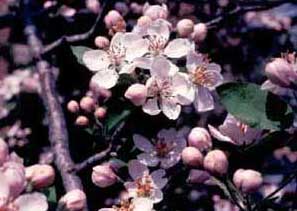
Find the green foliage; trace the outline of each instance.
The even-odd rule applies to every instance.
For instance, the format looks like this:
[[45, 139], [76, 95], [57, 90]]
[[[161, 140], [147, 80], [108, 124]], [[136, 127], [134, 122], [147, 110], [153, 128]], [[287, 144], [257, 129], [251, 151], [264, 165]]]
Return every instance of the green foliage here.
[[110, 132], [108, 131], [113, 131], [117, 126], [123, 122], [130, 116], [131, 112], [131, 110], [127, 109], [122, 110], [120, 113], [113, 113], [109, 115], [106, 121], [107, 131]]
[[71, 50], [74, 55], [76, 58], [78, 63], [83, 65], [84, 64], [82, 60], [82, 58], [83, 54], [87, 51], [91, 50], [93, 49], [83, 46], [71, 46]]
[[288, 127], [292, 124], [293, 116], [292, 110], [287, 104], [271, 93], [263, 90], [258, 85], [249, 83], [227, 83], [218, 87], [217, 91], [220, 97], [220, 100], [227, 110], [230, 113], [243, 122], [253, 127], [261, 129], [280, 130]]

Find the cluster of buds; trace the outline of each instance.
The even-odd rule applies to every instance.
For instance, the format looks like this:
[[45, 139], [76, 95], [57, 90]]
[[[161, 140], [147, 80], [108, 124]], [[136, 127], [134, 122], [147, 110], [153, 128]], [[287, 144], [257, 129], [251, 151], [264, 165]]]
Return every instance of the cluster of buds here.
[[249, 193], [252, 192], [257, 191], [262, 184], [263, 182], [262, 174], [254, 170], [248, 169], [239, 169], [234, 173], [233, 177], [233, 181], [236, 187], [241, 190], [245, 193]]
[[94, 98], [90, 96], [85, 96], [80, 100], [79, 104], [77, 101], [73, 100], [69, 101], [67, 105], [67, 107], [68, 111], [74, 114], [79, 114], [81, 110], [81, 112], [85, 115], [78, 115], [76, 119], [75, 124], [79, 126], [85, 126], [89, 125], [90, 121], [89, 119], [90, 114], [93, 114], [94, 117], [100, 119], [101, 119], [105, 118], [106, 114], [106, 109], [103, 107], [98, 105], [98, 104]]

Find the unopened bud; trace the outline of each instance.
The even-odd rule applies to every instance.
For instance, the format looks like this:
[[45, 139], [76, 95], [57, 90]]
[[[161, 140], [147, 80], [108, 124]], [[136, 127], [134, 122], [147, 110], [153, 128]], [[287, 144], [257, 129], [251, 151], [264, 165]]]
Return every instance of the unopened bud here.
[[194, 30], [192, 34], [192, 39], [196, 42], [200, 42], [204, 41], [207, 35], [208, 30], [206, 25], [203, 23], [199, 23], [194, 26]]
[[263, 179], [261, 173], [258, 172], [253, 170], [238, 169], [234, 174], [233, 177], [233, 181], [236, 187], [243, 191], [243, 192], [248, 193], [256, 191], [262, 184], [263, 183]]
[[53, 184], [55, 177], [55, 172], [52, 166], [43, 164], [37, 164], [25, 168], [25, 173], [27, 181], [29, 181], [33, 186], [33, 187], [38, 189], [41, 188], [47, 187]]
[[202, 165], [203, 163], [203, 156], [201, 152], [197, 149], [194, 147], [187, 147], [183, 149], [181, 156], [184, 164], [195, 167], [198, 167]]
[[109, 41], [106, 37], [102, 36], [97, 36], [95, 39], [95, 45], [99, 48], [103, 49], [109, 47], [110, 42]]
[[164, 4], [161, 5], [163, 6], [157, 5], [150, 5], [147, 3], [146, 3], [143, 8], [143, 15], [148, 16], [153, 20], [162, 19], [167, 19], [168, 15], [168, 9], [166, 5]]
[[194, 22], [192, 20], [188, 19], [184, 19], [180, 20], [177, 24], [176, 29], [177, 29], [177, 33], [178, 33], [180, 37], [187, 37], [193, 32], [194, 26]]
[[73, 189], [75, 190], [70, 191], [63, 196], [60, 201], [62, 203], [63, 203], [67, 211], [81, 211], [85, 208], [86, 204], [86, 196], [84, 192], [78, 189]]
[[81, 126], [87, 126], [89, 123], [89, 119], [87, 117], [83, 116], [79, 116], [79, 118], [78, 116], [75, 122], [76, 125]]
[[196, 127], [192, 129], [188, 136], [188, 142], [189, 146], [193, 146], [202, 151], [208, 149], [212, 147], [212, 144], [211, 137], [208, 131], [204, 128], [198, 127]]
[[141, 84], [134, 84], [130, 86], [125, 93], [125, 97], [130, 100], [133, 104], [137, 106], [141, 105], [145, 102], [147, 95], [147, 89], [145, 85]]
[[152, 19], [148, 16], [142, 16], [138, 18], [137, 23], [138, 26], [148, 26], [152, 21]]
[[98, 165], [93, 168], [92, 177], [92, 179], [93, 183], [99, 187], [104, 188], [108, 187], [112, 185], [117, 181], [117, 177], [113, 170], [111, 168], [109, 164], [104, 164], [102, 165]]
[[229, 163], [226, 155], [223, 151], [219, 150], [215, 150], [208, 152], [204, 159], [204, 163], [203, 164], [205, 169], [211, 173], [215, 174], [222, 175], [227, 173]]
[[67, 108], [69, 112], [73, 113], [77, 113], [79, 110], [79, 105], [76, 101], [72, 100], [67, 104]]
[[90, 97], [86, 96], [82, 98], [80, 102], [80, 105], [81, 109], [87, 112], [92, 112], [95, 108], [96, 103], [94, 99]]
[[102, 107], [98, 107], [98, 109], [97, 107], [94, 113], [95, 117], [97, 117], [99, 119], [104, 119], [106, 115], [107, 111], [106, 108]]
[[110, 10], [106, 16], [105, 15], [104, 21], [106, 25], [107, 28], [110, 29], [118, 24], [118, 23], [123, 21], [123, 18], [119, 12], [115, 10], [111, 10], [111, 12]]

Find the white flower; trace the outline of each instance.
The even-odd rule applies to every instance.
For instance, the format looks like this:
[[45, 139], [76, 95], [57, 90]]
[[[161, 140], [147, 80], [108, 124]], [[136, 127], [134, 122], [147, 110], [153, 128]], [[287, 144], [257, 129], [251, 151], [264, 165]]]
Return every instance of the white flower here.
[[124, 184], [128, 192], [129, 197], [134, 198], [146, 198], [150, 199], [153, 203], [157, 203], [161, 201], [163, 198], [163, 194], [161, 190], [167, 183], [168, 179], [164, 178], [165, 174], [166, 174], [164, 170], [160, 169], [155, 171], [150, 174], [148, 168], [137, 160], [131, 160], [128, 164], [128, 168], [130, 176], [131, 176], [134, 181], [132, 182], [127, 182]]
[[177, 72], [178, 68], [163, 57], [156, 57], [153, 62], [150, 70], [151, 76], [146, 82], [147, 92], [147, 99], [143, 106], [143, 111], [151, 115], [158, 115], [161, 111], [170, 119], [177, 119], [181, 111], [181, 105], [188, 105], [192, 103], [194, 98], [194, 90], [193, 90], [187, 74], [179, 72]]
[[215, 88], [223, 82], [223, 78], [221, 74], [221, 67], [217, 64], [213, 63], [209, 63], [209, 61], [203, 57], [204, 56], [193, 51], [191, 51], [187, 56], [187, 62], [186, 66], [189, 73], [193, 88], [195, 88], [195, 96], [194, 105], [195, 109], [199, 112], [203, 112], [208, 111], [214, 109], [214, 100], [212, 95], [210, 91], [214, 90]]
[[119, 73], [129, 73], [133, 72], [136, 66], [134, 59], [143, 56], [148, 50], [148, 41], [144, 39], [139, 35], [132, 33], [119, 33], [121, 32], [115, 34], [111, 41], [111, 43], [108, 51], [98, 50], [92, 50], [85, 52], [82, 59], [86, 66], [92, 71], [96, 72], [92, 79], [92, 81], [100, 87], [108, 89], [114, 87], [119, 77]]
[[160, 163], [162, 168], [166, 169], [171, 167], [178, 163], [181, 158], [181, 154], [182, 150], [186, 147], [186, 140], [185, 135], [183, 130], [177, 131], [173, 128], [169, 129], [162, 129], [157, 135], [157, 139], [150, 141], [146, 138], [140, 135], [136, 134], [133, 137], [134, 145], [144, 153], [137, 156], [138, 160], [148, 166], [156, 166]]
[[153, 204], [151, 200], [150, 199], [141, 197], [142, 198], [135, 198], [130, 201], [121, 201], [120, 205], [118, 206], [114, 206], [111, 208], [103, 208], [98, 210], [101, 211], [153, 211]]
[[253, 128], [252, 128], [236, 119], [235, 117], [230, 114], [228, 114], [223, 124], [218, 127], [220, 128], [217, 129], [210, 125], [209, 126], [208, 124], [209, 130], [212, 136], [221, 141], [224, 141], [232, 143], [236, 145], [250, 144], [251, 143], [261, 135], [261, 130]]

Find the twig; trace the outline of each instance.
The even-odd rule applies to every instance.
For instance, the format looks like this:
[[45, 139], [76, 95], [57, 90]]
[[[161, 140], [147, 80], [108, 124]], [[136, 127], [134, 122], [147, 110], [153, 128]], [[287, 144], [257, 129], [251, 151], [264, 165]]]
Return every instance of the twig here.
[[[31, 50], [33, 55], [36, 60], [36, 69], [39, 74], [41, 84], [42, 92], [42, 98], [47, 111], [49, 122], [49, 139], [55, 155], [55, 164], [61, 175], [63, 182], [64, 187], [66, 192], [76, 189], [82, 190], [83, 188], [80, 178], [73, 172], [69, 171], [73, 168], [74, 164], [71, 158], [69, 150], [68, 139], [68, 134], [65, 119], [60, 103], [59, 103], [55, 85], [55, 78], [52, 72], [52, 70], [48, 62], [42, 59], [41, 55], [43, 47], [41, 40], [37, 37], [37, 30], [31, 19], [31, 13], [30, 0], [23, 0], [24, 12], [24, 26], [25, 24], [24, 32], [27, 38], [27, 42]], [[87, 211], [87, 204], [86, 209]]]
[[75, 165], [74, 170], [75, 172], [79, 172], [94, 165], [104, 159], [110, 152], [112, 148], [112, 144], [110, 144], [106, 150], [99, 152], [80, 163]]
[[95, 31], [95, 30], [102, 20], [102, 19], [106, 14], [107, 13], [109, 8], [107, 5], [112, 3], [115, 0], [105, 0], [101, 12], [99, 12], [94, 24], [92, 26], [87, 32], [79, 34], [71, 35], [67, 36], [65, 35], [61, 37], [55, 41], [45, 46], [42, 53], [44, 54], [50, 51], [51, 51], [65, 42], [72, 43], [82, 41], [88, 39]]

